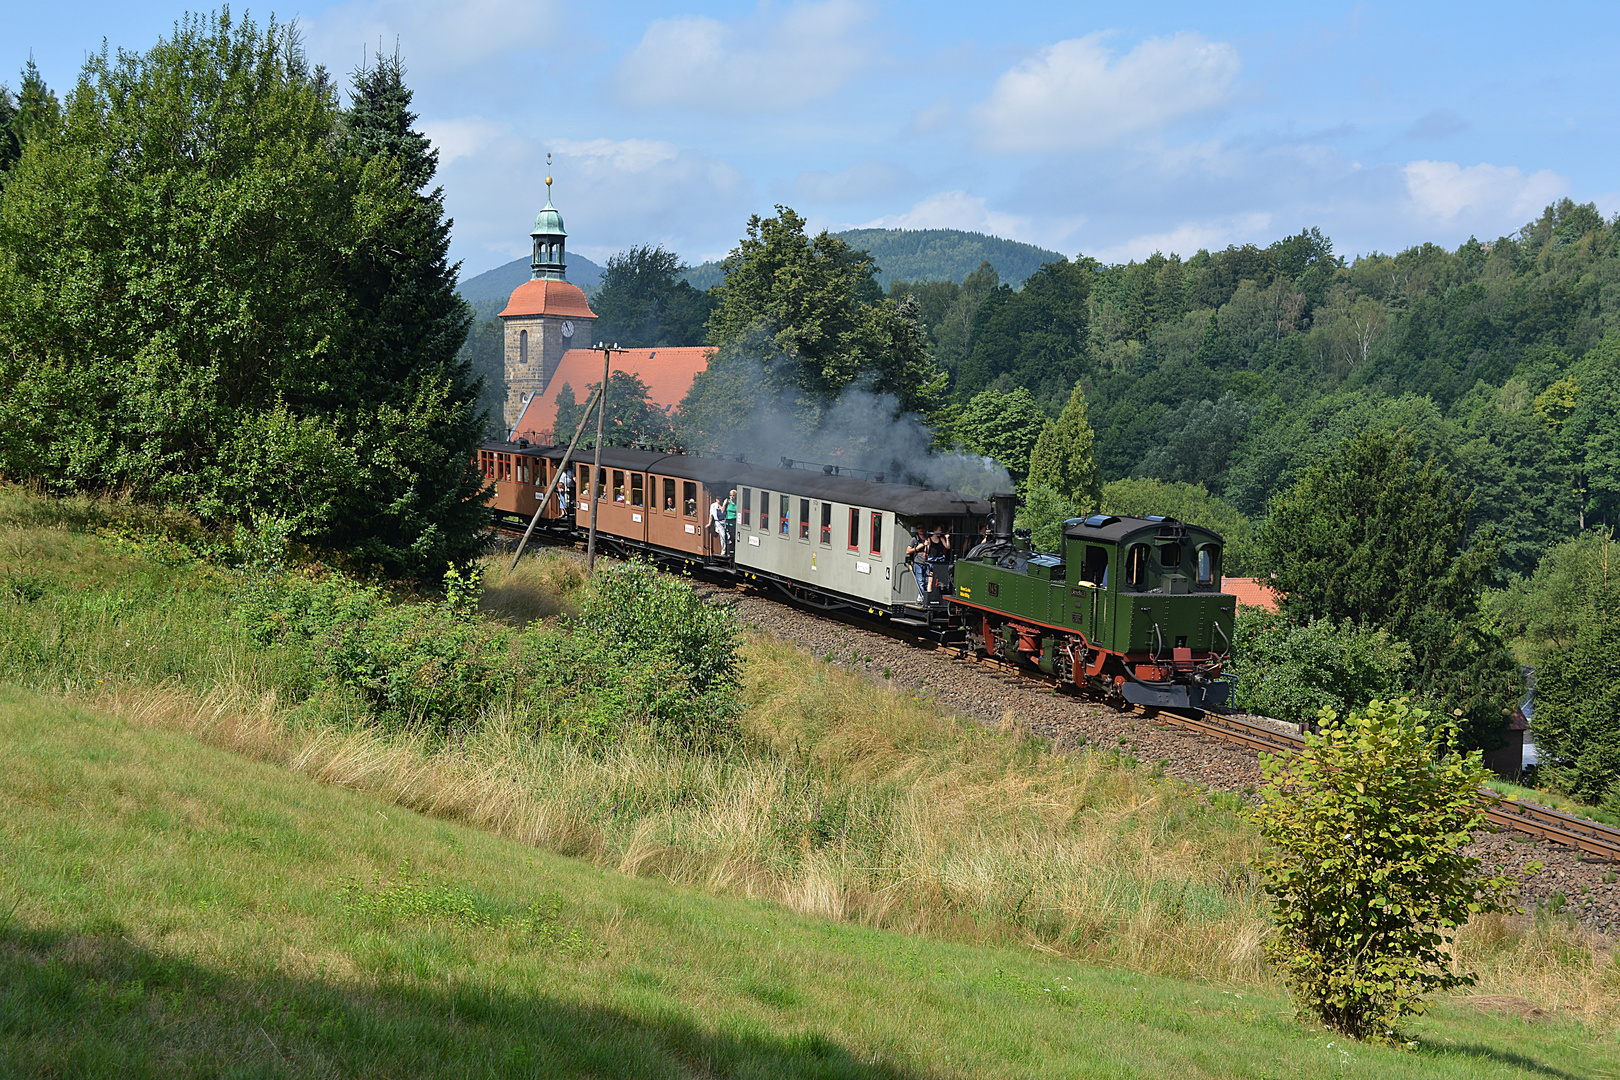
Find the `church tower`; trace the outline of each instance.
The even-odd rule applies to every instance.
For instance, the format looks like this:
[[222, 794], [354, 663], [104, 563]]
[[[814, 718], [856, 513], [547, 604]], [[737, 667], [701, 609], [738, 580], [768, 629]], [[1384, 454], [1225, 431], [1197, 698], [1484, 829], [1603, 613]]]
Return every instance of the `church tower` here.
[[594, 340], [591, 335], [596, 317], [581, 288], [566, 281], [565, 243], [567, 235], [560, 212], [553, 205], [550, 192], [552, 177], [546, 176], [547, 202], [537, 216], [532, 234], [531, 278], [512, 293], [507, 306], [500, 314], [504, 327], [504, 355], [507, 393], [503, 411], [507, 428], [517, 423], [527, 399], [544, 392], [565, 351], [573, 347], [589, 348]]

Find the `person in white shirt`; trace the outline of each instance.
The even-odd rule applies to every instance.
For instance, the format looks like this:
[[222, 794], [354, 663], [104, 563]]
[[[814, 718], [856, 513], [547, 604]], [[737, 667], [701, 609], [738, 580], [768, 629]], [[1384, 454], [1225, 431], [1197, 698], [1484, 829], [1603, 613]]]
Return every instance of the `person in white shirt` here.
[[726, 542], [725, 515], [724, 505], [717, 495], [711, 503], [710, 511], [711, 525], [720, 540], [721, 549], [720, 554], [724, 557], [728, 551]]

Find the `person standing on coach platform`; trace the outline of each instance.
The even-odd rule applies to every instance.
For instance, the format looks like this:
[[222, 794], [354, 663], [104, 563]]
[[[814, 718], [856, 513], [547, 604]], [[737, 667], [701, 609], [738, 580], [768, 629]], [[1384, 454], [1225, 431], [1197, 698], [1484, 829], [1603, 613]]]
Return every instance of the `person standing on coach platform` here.
[[737, 489], [731, 489], [726, 502], [725, 511], [726, 551], [733, 552], [736, 541], [736, 531], [738, 516]]

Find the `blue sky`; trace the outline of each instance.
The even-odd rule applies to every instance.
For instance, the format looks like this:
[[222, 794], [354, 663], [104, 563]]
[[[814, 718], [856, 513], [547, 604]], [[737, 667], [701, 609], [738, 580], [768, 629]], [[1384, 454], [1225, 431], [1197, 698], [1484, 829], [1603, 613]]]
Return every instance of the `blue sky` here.
[[[312, 58], [340, 74], [355, 69], [365, 48], [400, 43], [423, 126], [441, 149], [440, 177], [455, 224], [453, 253], [469, 277], [522, 254], [543, 190], [547, 151], [574, 249], [599, 261], [633, 243], [663, 243], [694, 263], [723, 254], [742, 234], [747, 217], [787, 203], [819, 226], [953, 227], [979, 230], [1110, 261], [1272, 239], [1315, 225], [1346, 255], [1510, 233], [1563, 195], [1618, 213], [1620, 5], [1593, 3], [984, 3], [811, 0], [795, 3], [576, 3], [565, 0], [303, 0], [234, 11], [297, 18]], [[4, 1], [0, 66], [11, 86], [30, 51], [53, 88], [69, 90], [86, 55], [102, 46], [148, 49], [186, 8], [166, 2]]]

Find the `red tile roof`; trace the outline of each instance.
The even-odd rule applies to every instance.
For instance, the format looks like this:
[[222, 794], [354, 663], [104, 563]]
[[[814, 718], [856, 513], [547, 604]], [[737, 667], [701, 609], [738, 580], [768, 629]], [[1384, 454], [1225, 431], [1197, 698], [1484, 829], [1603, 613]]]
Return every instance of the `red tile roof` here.
[[565, 281], [546, 279], [537, 279], [523, 283], [510, 295], [508, 306], [499, 313], [501, 317], [545, 314], [575, 317], [595, 318], [583, 291], [577, 286]]
[[[706, 368], [711, 350], [707, 347], [661, 347], [654, 349], [633, 349], [613, 354], [611, 371], [635, 373], [648, 387], [648, 397], [651, 402], [668, 410], [677, 406], [690, 388], [697, 374]], [[510, 438], [526, 437], [534, 441], [550, 440], [556, 413], [556, 398], [564, 384], [571, 386], [577, 403], [583, 404], [589, 393], [589, 387], [601, 381], [602, 353], [587, 349], [573, 349], [564, 353], [544, 393], [531, 398], [513, 429]]]
[[1222, 591], [1236, 597], [1238, 603], [1262, 608], [1271, 611], [1277, 611], [1279, 606], [1273, 586], [1268, 579], [1232, 577], [1222, 577]]

